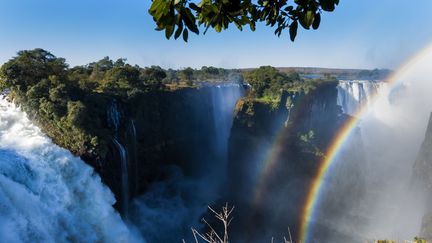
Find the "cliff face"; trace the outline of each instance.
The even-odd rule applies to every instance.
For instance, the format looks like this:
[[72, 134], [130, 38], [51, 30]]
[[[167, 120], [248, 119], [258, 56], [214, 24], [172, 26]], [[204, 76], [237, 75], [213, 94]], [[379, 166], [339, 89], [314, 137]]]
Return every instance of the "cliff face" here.
[[[138, 94], [131, 99], [126, 101], [112, 99], [111, 101], [106, 103], [106, 113], [96, 119], [107, 120], [100, 125], [107, 129], [105, 155], [96, 158], [84, 153], [82, 157], [95, 168], [102, 178], [115, 194], [118, 200], [118, 206], [124, 202], [123, 197], [131, 198], [144, 192], [152, 181], [165, 179], [165, 168], [170, 165], [178, 166], [188, 176], [198, 176], [209, 169], [216, 170], [225, 170], [226, 152], [222, 152], [226, 148], [226, 144], [220, 144], [227, 140], [232, 118], [232, 110], [235, 103], [245, 90], [239, 86], [217, 86], [198, 88], [187, 88], [174, 91], [157, 91]], [[124, 165], [126, 165], [127, 181], [126, 189], [121, 183], [125, 176]], [[126, 156], [122, 158], [122, 148], [124, 148]], [[114, 139], [119, 143], [115, 144]], [[126, 190], [126, 194], [122, 191]]]
[[[423, 143], [422, 144], [418, 155], [415, 162], [413, 169], [413, 174], [412, 181], [414, 188], [420, 189], [420, 195], [426, 197], [426, 204], [429, 205], [432, 203], [432, 114], [431, 114]], [[432, 211], [430, 211], [425, 214], [423, 218], [422, 227], [420, 235], [432, 241]]]
[[422, 144], [419, 153], [415, 162], [413, 172], [414, 176], [413, 179], [415, 183], [419, 184], [424, 189], [426, 193], [432, 194], [432, 114], [431, 114], [423, 143]]
[[[240, 238], [255, 242], [269, 239], [273, 236], [289, 234], [286, 229], [289, 225], [294, 236], [298, 231], [300, 213], [304, 203], [305, 195], [319, 163], [323, 159], [323, 155], [332, 139], [348, 116], [343, 114], [337, 103], [337, 82], [321, 83], [308, 93], [285, 93], [279, 104], [273, 105], [251, 100], [243, 100], [237, 104], [237, 109], [229, 141], [229, 162], [228, 169], [230, 184], [230, 198], [237, 207], [237, 213], [238, 231], [242, 232]], [[361, 194], [361, 182], [357, 185], [347, 185], [343, 187], [346, 198], [352, 198]], [[338, 206], [349, 207], [348, 202], [339, 202]], [[334, 193], [328, 197], [336, 196]]]

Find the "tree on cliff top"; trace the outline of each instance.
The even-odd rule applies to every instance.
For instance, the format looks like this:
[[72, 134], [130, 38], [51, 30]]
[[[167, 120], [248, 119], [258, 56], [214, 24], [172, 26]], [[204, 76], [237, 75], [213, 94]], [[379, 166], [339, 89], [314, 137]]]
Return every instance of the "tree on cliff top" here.
[[252, 85], [253, 89], [252, 96], [259, 98], [266, 96], [273, 98], [278, 97], [281, 93], [282, 90], [286, 90], [292, 86], [293, 82], [301, 80], [300, 76], [296, 72], [285, 73], [281, 72], [275, 68], [270, 66], [262, 66], [257, 69], [250, 71], [245, 74], [245, 79]]
[[48, 79], [52, 74], [62, 78], [66, 76], [67, 72], [67, 65], [64, 58], [58, 58], [43, 49], [38, 48], [33, 50], [29, 50], [19, 51], [17, 57], [10, 60], [3, 65], [0, 70], [0, 89], [8, 88], [12, 86], [16, 86], [25, 92], [29, 86], [33, 86], [43, 79]]
[[280, 36], [283, 30], [289, 29], [290, 38], [293, 42], [296, 37], [299, 23], [305, 29], [316, 29], [320, 26], [322, 10], [330, 12], [334, 10], [335, 6], [339, 4], [339, 0], [293, 0], [293, 2], [286, 0], [260, 0], [256, 1], [248, 0], [202, 0], [196, 4], [197, 1], [183, 0], [153, 0], [149, 12], [152, 16], [157, 26], [156, 30], [165, 31], [165, 35], [168, 40], [173, 35], [176, 40], [181, 36], [187, 43], [189, 31], [199, 35], [199, 26], [204, 26], [204, 35], [209, 28], [213, 28], [217, 33], [228, 28], [230, 24], [234, 24], [240, 31], [245, 26], [249, 25], [250, 29], [254, 31], [258, 22], [263, 22], [267, 26], [275, 28], [275, 35]]

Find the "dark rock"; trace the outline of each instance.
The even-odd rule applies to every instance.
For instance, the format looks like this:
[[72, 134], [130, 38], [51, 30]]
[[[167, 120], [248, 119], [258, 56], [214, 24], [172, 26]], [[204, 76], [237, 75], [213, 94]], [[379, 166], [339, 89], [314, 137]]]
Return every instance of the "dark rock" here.
[[[285, 93], [278, 104], [265, 103], [258, 100], [243, 99], [238, 104], [229, 142], [229, 163], [228, 167], [229, 179], [230, 202], [236, 205], [236, 222], [234, 231], [239, 232], [238, 238], [239, 242], [262, 242], [278, 236], [288, 235], [287, 229], [288, 225], [295, 239], [299, 230], [301, 211], [303, 207], [306, 193], [327, 148], [339, 129], [349, 117], [343, 114], [337, 103], [337, 82], [320, 83], [312, 90], [307, 93]], [[361, 177], [358, 184], [346, 191], [345, 198], [356, 198], [361, 192]], [[338, 206], [350, 207], [346, 201]]]

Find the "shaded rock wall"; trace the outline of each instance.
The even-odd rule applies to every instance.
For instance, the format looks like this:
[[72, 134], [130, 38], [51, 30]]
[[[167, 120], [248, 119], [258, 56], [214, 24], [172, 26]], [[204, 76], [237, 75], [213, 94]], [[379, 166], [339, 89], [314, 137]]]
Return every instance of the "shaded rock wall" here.
[[[423, 142], [420, 149], [413, 167], [412, 186], [415, 189], [419, 190], [419, 195], [426, 198], [426, 205], [430, 205], [431, 205], [432, 201], [432, 114], [431, 114]], [[423, 218], [421, 231], [420, 234], [423, 237], [427, 238], [428, 240], [432, 240], [432, 211], [430, 206], [429, 206]]]
[[[109, 129], [109, 136], [105, 137], [107, 152], [105, 156], [98, 158], [83, 156], [87, 162], [94, 166], [104, 181], [112, 190], [121, 204], [123, 200], [120, 195], [127, 195], [121, 193], [122, 189], [121, 184], [122, 174], [120, 153], [110, 137], [118, 136], [118, 140], [127, 150], [128, 171], [129, 177], [129, 194], [131, 198], [144, 193], [151, 182], [166, 178], [165, 169], [168, 165], [177, 165], [186, 176], [205, 176], [205, 171], [214, 170], [225, 171], [226, 155], [220, 152], [227, 146], [215, 138], [224, 134], [223, 129], [228, 129], [225, 134], [229, 133], [229, 128], [220, 128], [215, 121], [220, 123], [225, 122], [227, 127], [231, 125], [232, 117], [232, 110], [220, 110], [221, 102], [228, 102], [232, 107], [245, 90], [240, 86], [233, 86], [214, 86], [198, 88], [188, 88], [172, 91], [156, 91], [135, 95], [132, 99], [124, 101], [117, 99], [119, 118], [118, 132], [113, 133], [113, 126], [108, 114], [100, 119], [108, 121], [101, 125]], [[106, 109], [110, 109], [109, 102]]]
[[[299, 218], [304, 202], [307, 190], [326, 149], [341, 126], [348, 118], [337, 104], [337, 82], [329, 82], [320, 84], [308, 93], [285, 93], [278, 105], [245, 99], [238, 103], [237, 110], [229, 142], [229, 161], [228, 170], [230, 182], [229, 186], [231, 200], [236, 206], [236, 231], [240, 232], [238, 242], [262, 242], [278, 236], [281, 241], [283, 235], [288, 235], [287, 226], [291, 227], [291, 232], [295, 238], [300, 224]], [[352, 198], [359, 195], [362, 191], [354, 187], [344, 196]]]

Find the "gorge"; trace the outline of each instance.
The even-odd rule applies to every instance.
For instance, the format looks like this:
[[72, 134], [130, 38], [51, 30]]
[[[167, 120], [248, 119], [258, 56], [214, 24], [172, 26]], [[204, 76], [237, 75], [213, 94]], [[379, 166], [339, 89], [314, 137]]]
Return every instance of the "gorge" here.
[[[291, 234], [296, 243], [300, 237], [305, 199], [326, 152], [343, 126], [357, 115], [361, 107], [368, 107], [338, 153], [328, 176], [322, 180], [324, 185], [314, 217], [310, 219], [310, 242], [362, 242], [379, 238], [409, 239], [415, 236], [430, 237], [430, 214], [425, 205], [430, 194], [430, 128], [425, 132], [431, 103], [415, 99], [424, 86], [411, 85], [407, 80], [394, 87], [382, 80], [305, 78], [296, 73], [285, 74], [270, 67], [260, 68], [255, 77], [244, 75], [247, 82], [243, 82], [241, 71], [221, 71], [223, 79], [185, 85], [177, 81], [161, 84], [161, 69], [137, 69], [124, 63], [117, 66], [106, 60], [83, 67], [65, 68], [59, 59], [49, 56], [37, 65], [20, 60], [13, 60], [2, 68], [5, 92], [0, 101], [0, 128], [1, 190], [0, 232], [7, 232], [11, 242], [35, 240], [46, 242], [182, 242], [194, 242], [190, 227], [206, 230], [199, 218], [211, 218], [206, 205], [218, 208], [227, 202], [236, 207], [230, 233], [232, 242], [252, 242], [281, 241]], [[259, 97], [253, 96], [261, 82], [270, 76], [273, 83], [264, 85]]]

